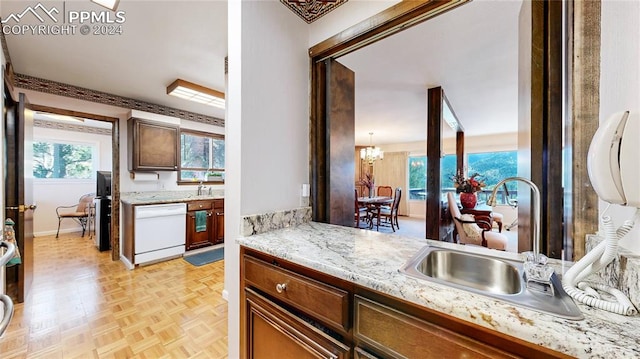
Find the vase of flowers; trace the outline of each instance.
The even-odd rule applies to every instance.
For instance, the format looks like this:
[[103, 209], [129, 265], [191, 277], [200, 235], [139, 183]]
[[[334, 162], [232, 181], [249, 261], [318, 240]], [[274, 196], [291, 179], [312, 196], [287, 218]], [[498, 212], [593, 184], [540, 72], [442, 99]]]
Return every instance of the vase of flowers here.
[[374, 186], [375, 188], [374, 180], [373, 176], [368, 172], [367, 171], [364, 178], [360, 179], [358, 183], [368, 189], [368, 194], [369, 198], [372, 198], [374, 193]]
[[474, 208], [477, 203], [477, 199], [476, 192], [480, 191], [486, 186], [485, 182], [480, 179], [479, 173], [475, 173], [467, 179], [463, 174], [459, 173], [452, 177], [456, 191], [456, 192], [460, 194], [460, 202], [463, 208]]

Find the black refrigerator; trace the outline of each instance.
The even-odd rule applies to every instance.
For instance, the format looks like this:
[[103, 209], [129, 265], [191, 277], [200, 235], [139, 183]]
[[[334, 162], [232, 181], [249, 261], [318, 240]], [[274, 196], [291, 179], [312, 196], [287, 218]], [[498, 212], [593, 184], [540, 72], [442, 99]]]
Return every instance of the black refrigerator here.
[[111, 231], [111, 201], [110, 197], [94, 198], [95, 210], [95, 239], [97, 248], [101, 251], [106, 251], [111, 249], [110, 243]]

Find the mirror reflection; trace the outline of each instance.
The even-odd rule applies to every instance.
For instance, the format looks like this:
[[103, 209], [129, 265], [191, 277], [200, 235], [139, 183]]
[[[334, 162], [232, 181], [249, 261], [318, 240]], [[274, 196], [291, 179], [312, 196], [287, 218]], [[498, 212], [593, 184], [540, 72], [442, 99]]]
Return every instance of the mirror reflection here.
[[[512, 183], [499, 190], [498, 203], [494, 209], [486, 205], [487, 196], [501, 179], [517, 175], [518, 125], [518, 47], [531, 45], [519, 39], [529, 36], [518, 29], [522, 2], [473, 1], [437, 17], [339, 58], [340, 62], [355, 72], [355, 149], [371, 146], [369, 133], [375, 132], [374, 144], [384, 150], [384, 159], [365, 164], [356, 156], [356, 187], [363, 196], [369, 191], [361, 187], [368, 173], [374, 180], [376, 196], [378, 187], [402, 188], [403, 192], [395, 213], [398, 217], [397, 224], [387, 223], [386, 218], [377, 219], [379, 207], [369, 211], [371, 227], [386, 232], [405, 234], [425, 238], [425, 223], [428, 189], [427, 170], [427, 136], [428, 102], [428, 88], [441, 87], [463, 129], [464, 152], [461, 165], [456, 160], [456, 131], [451, 129], [452, 113], [448, 106], [442, 106], [442, 124], [439, 129], [441, 141], [440, 196], [443, 222], [447, 221], [449, 211], [447, 194], [451, 193], [464, 218], [477, 217], [479, 222], [460, 229], [472, 236], [483, 237], [483, 228], [507, 238], [506, 250], [517, 251], [517, 186]], [[478, 180], [477, 191], [472, 191], [478, 202], [471, 208], [463, 208], [460, 198], [465, 193], [453, 179], [459, 173], [461, 181]], [[448, 228], [441, 239], [452, 241], [456, 231], [453, 221], [442, 224]], [[383, 214], [394, 211], [393, 194], [387, 203], [378, 204]], [[358, 208], [366, 207], [367, 203], [361, 201]], [[378, 229], [378, 223], [386, 225]]]

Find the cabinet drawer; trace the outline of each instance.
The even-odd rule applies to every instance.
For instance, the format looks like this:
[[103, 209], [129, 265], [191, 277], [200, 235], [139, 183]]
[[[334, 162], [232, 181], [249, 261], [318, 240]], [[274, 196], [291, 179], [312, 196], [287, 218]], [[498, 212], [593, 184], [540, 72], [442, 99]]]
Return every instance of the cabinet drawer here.
[[325, 284], [310, 278], [302, 276], [287, 270], [256, 259], [244, 256], [244, 276], [247, 284], [253, 286], [274, 297], [305, 312], [326, 325], [348, 331], [349, 325], [349, 297], [348, 292]]
[[213, 208], [212, 205], [212, 201], [208, 200], [203, 200], [201, 201], [191, 201], [187, 202], [187, 211], [208, 210]]
[[392, 308], [356, 295], [354, 301], [355, 318], [354, 327], [354, 336], [356, 340], [373, 348], [385, 357], [402, 358], [512, 358], [515, 357], [498, 349], [407, 314]]
[[245, 289], [245, 296], [246, 328], [246, 358], [311, 359], [349, 359], [350, 347], [346, 344], [318, 330], [312, 325], [297, 317], [275, 303], [255, 292], [250, 289]]

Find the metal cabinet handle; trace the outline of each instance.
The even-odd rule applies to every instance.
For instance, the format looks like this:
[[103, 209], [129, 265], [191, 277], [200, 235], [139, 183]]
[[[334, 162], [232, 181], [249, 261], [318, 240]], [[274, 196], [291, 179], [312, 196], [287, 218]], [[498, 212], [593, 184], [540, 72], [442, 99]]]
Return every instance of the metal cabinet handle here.
[[278, 293], [282, 293], [286, 290], [287, 286], [287, 284], [285, 283], [279, 284], [281, 283], [277, 284], [276, 285], [276, 290]]
[[12, 299], [8, 295], [2, 294], [0, 296], [0, 300], [4, 305], [4, 312], [2, 321], [0, 321], [0, 337], [2, 336], [8, 327], [14, 313], [14, 308]]

